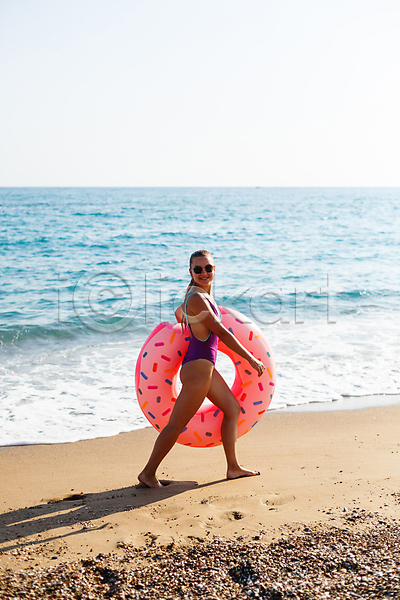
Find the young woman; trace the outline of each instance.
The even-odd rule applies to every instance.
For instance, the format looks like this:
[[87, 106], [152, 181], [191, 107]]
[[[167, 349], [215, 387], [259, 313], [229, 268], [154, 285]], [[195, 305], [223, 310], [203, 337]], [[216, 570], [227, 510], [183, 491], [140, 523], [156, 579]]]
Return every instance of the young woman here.
[[251, 367], [261, 376], [265, 369], [264, 364], [247, 351], [229, 331], [221, 323], [215, 301], [210, 294], [215, 271], [214, 261], [210, 253], [202, 249], [191, 254], [189, 270], [191, 278], [184, 301], [175, 312], [177, 321], [189, 326], [191, 336], [186, 354], [183, 360], [180, 376], [182, 384], [182, 389], [177, 399], [169, 421], [158, 437], [148, 462], [138, 477], [139, 481], [149, 487], [163, 487], [156, 475], [157, 469], [163, 459], [171, 449], [184, 428], [200, 407], [206, 396], [225, 414], [221, 428], [221, 436], [227, 462], [227, 479], [259, 475], [259, 472], [244, 469], [239, 465], [236, 454], [237, 427], [240, 407], [236, 399], [215, 367], [218, 338], [232, 350], [248, 361]]

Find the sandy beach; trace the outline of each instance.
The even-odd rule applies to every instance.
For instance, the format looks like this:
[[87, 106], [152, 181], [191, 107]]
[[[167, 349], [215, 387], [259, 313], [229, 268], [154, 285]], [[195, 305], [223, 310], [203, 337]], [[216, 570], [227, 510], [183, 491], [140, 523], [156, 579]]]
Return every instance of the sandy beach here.
[[0, 558], [1, 578], [9, 571], [53, 568], [58, 565], [109, 554], [116, 559], [129, 549], [165, 546], [172, 543], [182, 545], [229, 541], [269, 544], [290, 536], [296, 536], [308, 529], [328, 532], [335, 528], [344, 529], [376, 525], [380, 522], [397, 525], [400, 514], [400, 448], [399, 435], [400, 405], [353, 411], [299, 412], [271, 412], [249, 433], [238, 441], [239, 458], [244, 466], [261, 470], [261, 476], [230, 481], [225, 480], [225, 466], [222, 448], [195, 449], [177, 445], [163, 463], [159, 477], [172, 482], [161, 490], [147, 489], [138, 484], [136, 477], [149, 453], [156, 437], [155, 429], [147, 428], [111, 437], [67, 444], [5, 447], [0, 449], [1, 488], [0, 493]]

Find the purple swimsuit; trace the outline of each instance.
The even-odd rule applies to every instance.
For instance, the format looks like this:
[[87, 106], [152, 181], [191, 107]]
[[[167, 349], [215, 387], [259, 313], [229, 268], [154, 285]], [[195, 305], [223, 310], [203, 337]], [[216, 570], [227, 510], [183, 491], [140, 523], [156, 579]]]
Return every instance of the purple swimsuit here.
[[[190, 330], [191, 335], [188, 348], [182, 363], [182, 366], [191, 361], [199, 359], [205, 359], [210, 361], [215, 365], [217, 354], [218, 336], [210, 330], [208, 337], [203, 341], [197, 338], [192, 331], [190, 325], [188, 325]], [[214, 312], [218, 317], [219, 315], [218, 310], [208, 298], [206, 298]], [[189, 295], [185, 304], [185, 314], [187, 319], [186, 309], [186, 305]]]

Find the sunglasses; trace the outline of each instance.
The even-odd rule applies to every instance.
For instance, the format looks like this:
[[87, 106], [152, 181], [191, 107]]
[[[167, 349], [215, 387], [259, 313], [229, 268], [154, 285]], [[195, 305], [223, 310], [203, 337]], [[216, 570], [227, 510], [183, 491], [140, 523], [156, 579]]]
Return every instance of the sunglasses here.
[[[196, 265], [193, 269], [194, 273], [198, 275], [203, 272], [203, 267]], [[210, 273], [213, 271], [214, 267], [214, 265], [208, 264], [204, 267], [205, 272]]]

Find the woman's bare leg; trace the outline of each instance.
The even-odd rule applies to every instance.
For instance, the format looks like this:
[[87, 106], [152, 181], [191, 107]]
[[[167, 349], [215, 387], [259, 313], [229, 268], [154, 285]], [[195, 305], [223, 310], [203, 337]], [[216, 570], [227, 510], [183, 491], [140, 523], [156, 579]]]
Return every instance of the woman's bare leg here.
[[209, 361], [204, 359], [200, 359], [188, 363], [182, 367], [181, 372], [182, 389], [177, 399], [169, 421], [156, 440], [154, 447], [148, 462], [138, 477], [139, 481], [149, 487], [163, 487], [156, 476], [156, 472], [159, 465], [163, 459], [168, 453], [176, 442], [181, 432], [199, 408], [207, 395], [212, 380], [213, 364]]
[[224, 414], [224, 417], [221, 428], [221, 436], [226, 457], [227, 463], [227, 478], [232, 479], [247, 476], [252, 476], [259, 475], [259, 472], [245, 469], [241, 467], [237, 459], [236, 448], [238, 419], [240, 412], [240, 406], [233, 394], [220, 374], [214, 368], [211, 384], [207, 396]]

